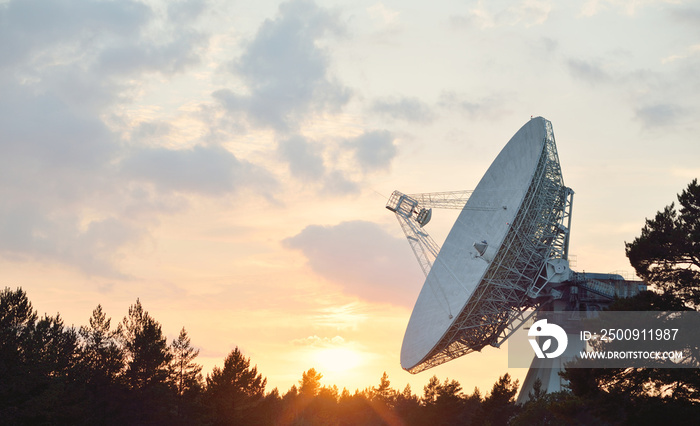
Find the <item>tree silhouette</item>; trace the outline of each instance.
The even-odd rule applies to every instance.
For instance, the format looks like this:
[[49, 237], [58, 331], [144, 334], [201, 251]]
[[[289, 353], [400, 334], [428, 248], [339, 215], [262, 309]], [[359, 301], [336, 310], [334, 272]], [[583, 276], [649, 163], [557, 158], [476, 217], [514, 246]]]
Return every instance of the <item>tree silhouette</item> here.
[[15, 292], [6, 287], [0, 294], [0, 419], [7, 424], [18, 423], [22, 424], [67, 423], [70, 419], [84, 414], [84, 402], [80, 397], [82, 390], [82, 384], [80, 380], [80, 355], [77, 333], [74, 329], [65, 327], [59, 314], [54, 317], [46, 315], [39, 320], [25, 292], [18, 288]]
[[428, 384], [424, 385], [424, 391], [421, 403], [425, 406], [431, 405], [436, 403], [439, 392], [440, 385], [440, 381], [436, 375], [433, 375], [429, 380]]
[[192, 347], [191, 342], [184, 327], [181, 330], [177, 339], [173, 340], [171, 347], [173, 358], [170, 364], [170, 378], [174, 385], [178, 395], [182, 396], [202, 388], [203, 378], [201, 373], [202, 367], [201, 365], [194, 363], [194, 359], [199, 355], [199, 350]]
[[145, 311], [139, 299], [137, 299], [136, 303], [129, 308], [128, 315], [122, 320], [124, 345], [126, 350], [127, 366], [124, 376], [129, 387], [133, 389], [142, 389], [152, 385], [159, 385], [165, 383], [169, 374], [168, 367], [172, 357], [167, 344], [167, 340], [163, 333], [160, 325]]
[[318, 393], [321, 387], [321, 382], [322, 374], [318, 373], [314, 368], [311, 368], [307, 371], [302, 373], [302, 378], [299, 382], [299, 392], [302, 397], [310, 398], [315, 397]]
[[379, 386], [373, 388], [373, 401], [380, 403], [388, 407], [393, 408], [396, 401], [396, 391], [391, 388], [387, 373], [384, 372], [380, 380]]
[[126, 358], [126, 369], [123, 375], [124, 382], [131, 391], [129, 399], [128, 423], [150, 424], [171, 421], [175, 403], [174, 392], [168, 383], [169, 372], [168, 368], [172, 357], [160, 324], [145, 311], [138, 298], [136, 303], [129, 308], [128, 314], [122, 321], [122, 337]]
[[437, 376], [434, 376], [429, 379], [428, 385], [424, 386], [424, 394], [422, 399], [422, 403], [425, 408], [425, 413], [430, 423], [434, 423], [447, 425], [448, 424], [463, 423], [462, 419], [465, 403], [465, 398], [462, 392], [462, 386], [458, 381], [447, 378], [441, 383]]
[[245, 358], [237, 347], [225, 359], [223, 368], [214, 367], [211, 374], [207, 376], [206, 398], [209, 405], [213, 423], [218, 425], [241, 424], [249, 424], [255, 416], [255, 409], [263, 399], [266, 381], [257, 371], [257, 367], [250, 367], [250, 358]]
[[[700, 301], [700, 187], [695, 178], [678, 197], [680, 210], [676, 210], [674, 202], [667, 206], [652, 219], [646, 220], [639, 237], [626, 244], [626, 254], [637, 273], [651, 287], [651, 291], [643, 292], [631, 298], [617, 300], [609, 306], [608, 310], [635, 311], [677, 311], [698, 309]], [[567, 368], [562, 374], [577, 401], [591, 408], [597, 418], [609, 422], [641, 423], [672, 422], [700, 415], [700, 368]], [[686, 341], [684, 350], [690, 359], [699, 361], [700, 341]]]
[[175, 389], [176, 395], [176, 411], [175, 415], [181, 424], [192, 424], [199, 414], [204, 409], [201, 405], [201, 395], [203, 391], [203, 378], [201, 372], [202, 366], [193, 361], [199, 355], [199, 350], [192, 347], [191, 342], [184, 327], [183, 327], [178, 336], [171, 344], [171, 352], [173, 357], [169, 367], [170, 374], [169, 379]]
[[639, 237], [635, 238], [632, 243], [626, 243], [626, 254], [638, 275], [647, 283], [664, 293], [671, 293], [683, 301], [689, 306], [697, 307], [700, 303], [700, 186], [695, 178], [682, 193], [677, 196], [681, 208], [677, 211], [673, 202], [657, 213], [654, 219], [647, 219]]
[[408, 423], [410, 419], [418, 420], [421, 409], [419, 399], [412, 391], [410, 384], [407, 384], [401, 393], [397, 393], [395, 402], [394, 409], [398, 416]]
[[29, 354], [24, 349], [28, 346], [37, 317], [32, 305], [24, 291], [20, 287], [15, 291], [5, 288], [0, 294], [0, 403], [11, 401], [16, 392], [17, 388], [21, 387], [26, 365], [31, 360], [27, 358]]
[[512, 382], [510, 375], [506, 373], [494, 384], [490, 393], [484, 400], [482, 404], [482, 416], [480, 420], [483, 423], [487, 423], [494, 426], [501, 425], [507, 425], [509, 420], [516, 413], [517, 407], [515, 403], [515, 398], [518, 388], [519, 381]]
[[89, 380], [103, 383], [108, 382], [115, 382], [117, 378], [122, 372], [124, 368], [124, 360], [125, 356], [119, 344], [119, 337], [122, 333], [121, 324], [114, 330], [111, 330], [111, 319], [107, 318], [100, 304], [93, 311], [91, 318], [89, 320], [89, 326], [84, 326], [80, 327], [79, 335], [81, 336], [83, 344], [83, 360], [90, 372]]

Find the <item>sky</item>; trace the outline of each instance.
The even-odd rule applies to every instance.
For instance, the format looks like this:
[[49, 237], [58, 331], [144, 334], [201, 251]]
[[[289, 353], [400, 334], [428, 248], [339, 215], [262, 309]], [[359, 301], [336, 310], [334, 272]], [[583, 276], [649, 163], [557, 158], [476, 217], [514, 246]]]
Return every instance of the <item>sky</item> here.
[[[392, 190], [413, 193], [473, 189], [501, 148], [532, 115], [552, 121], [566, 185], [575, 190], [570, 252], [576, 256], [574, 271], [632, 273], [623, 245], [638, 235], [645, 219], [669, 204], [700, 172], [700, 4], [682, 1], [408, 1], [187, 1], [0, 0], [0, 287], [23, 288], [40, 314], [60, 313], [68, 325], [83, 326], [99, 303], [116, 324], [138, 298], [171, 340], [185, 327], [207, 373], [237, 346], [282, 394], [312, 366], [324, 375], [322, 384], [353, 390], [377, 385], [385, 370], [395, 389], [410, 384], [419, 395], [432, 374], [458, 380], [468, 393], [477, 385], [484, 392], [505, 372], [523, 380], [526, 369], [507, 369], [507, 349], [487, 348], [414, 376], [400, 369], [399, 356], [403, 333], [424, 278], [394, 216], [383, 207]], [[451, 211], [435, 211], [428, 230], [441, 244], [457, 215]]]

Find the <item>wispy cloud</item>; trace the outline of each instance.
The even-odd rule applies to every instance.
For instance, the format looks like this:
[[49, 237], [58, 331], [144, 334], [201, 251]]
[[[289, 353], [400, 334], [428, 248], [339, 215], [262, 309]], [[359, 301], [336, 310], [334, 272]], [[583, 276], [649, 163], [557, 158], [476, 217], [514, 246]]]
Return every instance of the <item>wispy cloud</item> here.
[[401, 120], [409, 122], [428, 123], [434, 121], [435, 115], [430, 106], [416, 97], [391, 97], [389, 98], [384, 98], [374, 101], [371, 107], [372, 111], [386, 117], [396, 120]]
[[265, 170], [246, 161], [238, 159], [234, 154], [220, 146], [203, 146], [199, 145], [189, 149], [145, 148], [133, 151], [120, 165], [122, 171], [128, 179], [154, 184], [161, 194], [173, 191], [215, 196], [230, 194], [242, 187], [254, 188], [270, 194], [276, 183], [274, 177]]
[[610, 82], [612, 79], [610, 75], [604, 70], [602, 66], [592, 61], [588, 61], [579, 59], [569, 59], [566, 64], [570, 73], [574, 77], [591, 85]]
[[337, 335], [331, 338], [327, 337], [322, 338], [316, 335], [312, 335], [305, 338], [294, 339], [290, 342], [294, 345], [301, 346], [328, 347], [331, 346], [342, 345], [345, 343], [345, 339], [342, 337]]
[[635, 117], [642, 122], [645, 127], [650, 128], [664, 127], [676, 124], [685, 114], [683, 108], [674, 104], [668, 104], [662, 103], [643, 106], [635, 109]]
[[0, 251], [3, 257], [68, 265], [89, 275], [123, 279], [130, 275], [119, 266], [120, 253], [144, 240], [161, 215], [179, 211], [188, 203], [181, 195], [210, 197], [231, 193], [246, 187], [265, 190], [276, 183], [267, 172], [216, 144], [202, 145], [190, 140], [194, 146], [188, 149], [155, 147], [154, 141], [161, 142], [171, 136], [174, 127], [164, 120], [142, 121], [133, 127], [129, 124], [119, 125], [123, 108], [135, 99], [148, 77], [155, 75], [167, 80], [200, 64], [210, 36], [193, 25], [205, 8], [205, 2], [197, 0], [170, 3], [164, 8], [156, 8], [140, 2], [122, 1], [67, 0], [58, 2], [26, 1], [6, 1], [0, 7], [0, 90], [0, 208]]
[[505, 98], [497, 94], [483, 97], [477, 97], [462, 93], [451, 91], [446, 91], [441, 94], [438, 105], [446, 110], [455, 111], [468, 115], [472, 119], [477, 118], [498, 119], [510, 112], [506, 107], [507, 103]]
[[340, 285], [345, 293], [373, 302], [410, 306], [414, 302], [422, 281], [419, 270], [414, 264], [407, 243], [401, 238], [393, 237], [376, 224], [364, 221], [351, 221], [328, 227], [313, 225], [309, 226], [298, 234], [283, 241], [285, 246], [292, 249], [300, 250], [305, 256], [311, 269], [322, 277]]
[[229, 89], [218, 90], [212, 94], [232, 113], [246, 115], [253, 125], [272, 128], [283, 132], [296, 130], [301, 122], [314, 112], [327, 111], [337, 111], [350, 100], [350, 90], [334, 79], [329, 70], [329, 53], [317, 44], [318, 39], [330, 34], [340, 35], [344, 33], [344, 28], [335, 14], [310, 2], [296, 0], [280, 4], [278, 16], [272, 20], [266, 20], [259, 29], [254, 39], [245, 46], [244, 53], [230, 65], [229, 70], [245, 82], [247, 93], [242, 93]]
[[321, 147], [312, 143], [302, 136], [298, 135], [294, 135], [291, 137], [280, 141], [278, 145], [278, 152], [289, 165], [291, 175], [306, 182], [317, 181], [323, 177], [326, 172], [323, 159], [321, 153]]
[[647, 7], [660, 4], [677, 4], [677, 0], [594, 0], [589, 0], [582, 5], [579, 14], [585, 17], [590, 17], [609, 10], [615, 10], [629, 16], [635, 15], [638, 10]]
[[484, 29], [494, 28], [504, 26], [514, 26], [521, 25], [527, 28], [546, 22], [552, 9], [551, 1], [543, 0], [525, 0], [502, 7], [500, 3], [479, 1], [467, 14], [461, 15], [455, 15], [450, 18], [450, 22], [455, 28], [466, 27], [474, 27]]
[[666, 64], [685, 59], [697, 55], [700, 51], [700, 44], [694, 44], [684, 49], [683, 53], [673, 54], [666, 57], [661, 60], [661, 64]]
[[347, 140], [345, 144], [348, 150], [352, 152], [361, 170], [365, 172], [371, 172], [384, 170], [388, 169], [392, 160], [397, 155], [397, 149], [394, 143], [394, 137], [391, 132], [384, 130], [376, 130], [374, 131], [368, 131], [357, 137]]

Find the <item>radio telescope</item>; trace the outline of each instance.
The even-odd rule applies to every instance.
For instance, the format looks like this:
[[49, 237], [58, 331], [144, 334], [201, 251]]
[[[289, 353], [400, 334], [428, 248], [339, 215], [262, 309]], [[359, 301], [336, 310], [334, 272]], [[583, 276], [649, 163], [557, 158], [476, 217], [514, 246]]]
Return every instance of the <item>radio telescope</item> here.
[[[583, 294], [595, 297], [583, 301], [598, 300], [598, 308], [617, 296], [629, 296], [641, 289], [636, 282], [626, 282], [619, 275], [574, 273], [569, 267], [569, 239], [574, 191], [564, 185], [551, 122], [541, 117], [533, 118], [518, 130], [495, 159], [473, 191], [440, 192], [408, 195], [394, 190], [385, 207], [394, 212], [426, 277], [409, 321], [401, 349], [401, 366], [414, 374], [491, 345], [498, 348], [508, 337], [546, 305], [551, 310], [555, 300], [564, 300], [560, 308], [586, 309], [579, 296]], [[455, 208], [461, 210], [441, 249], [424, 229], [436, 208]], [[548, 392], [558, 391], [557, 386], [549, 386]], [[634, 286], [619, 285], [618, 280]], [[527, 377], [522, 391], [529, 385]]]

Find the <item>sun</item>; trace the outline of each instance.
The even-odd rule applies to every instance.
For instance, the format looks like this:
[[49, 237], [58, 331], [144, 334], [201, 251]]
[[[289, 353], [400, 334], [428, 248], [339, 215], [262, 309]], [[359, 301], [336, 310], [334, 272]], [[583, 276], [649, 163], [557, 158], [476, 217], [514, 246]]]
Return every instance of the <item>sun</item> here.
[[345, 347], [324, 347], [315, 351], [314, 358], [315, 365], [317, 365], [317, 370], [326, 374], [343, 373], [358, 367], [362, 362], [363, 355], [359, 352], [351, 348]]

